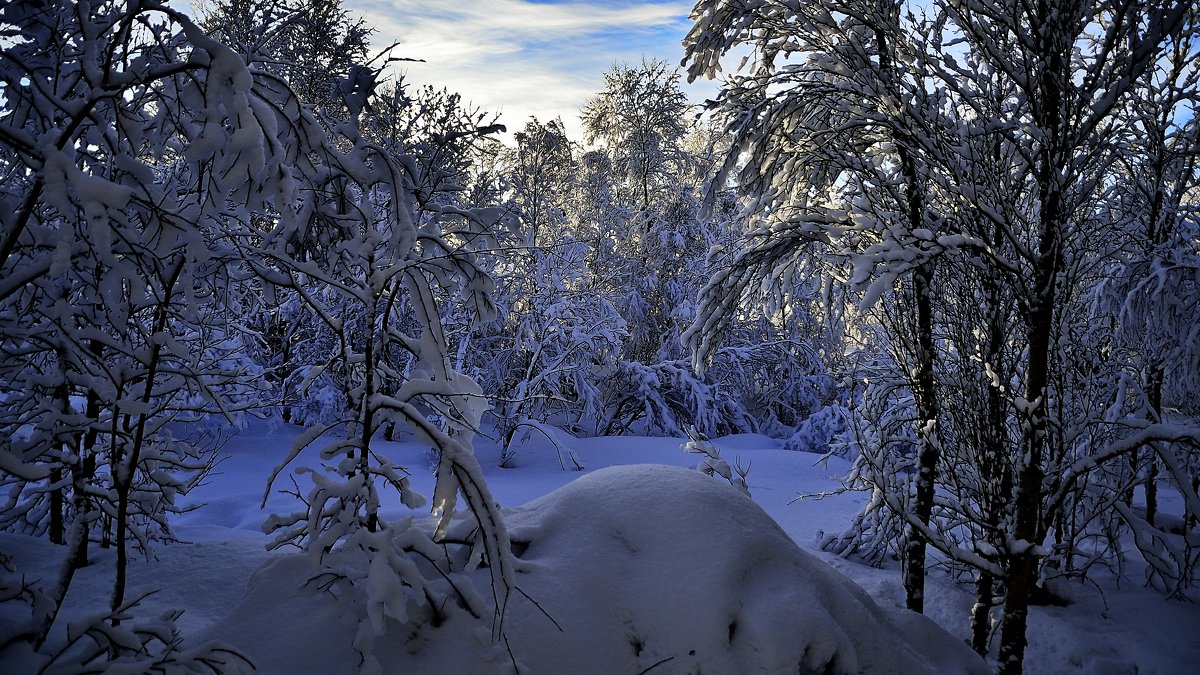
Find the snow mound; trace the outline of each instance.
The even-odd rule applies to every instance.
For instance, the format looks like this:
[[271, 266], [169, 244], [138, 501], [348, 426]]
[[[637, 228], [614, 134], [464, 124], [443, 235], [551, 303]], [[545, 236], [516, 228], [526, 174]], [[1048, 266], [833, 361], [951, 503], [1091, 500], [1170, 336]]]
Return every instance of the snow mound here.
[[861, 589], [819, 559], [799, 548], [758, 505], [726, 484], [690, 470], [659, 465], [633, 465], [600, 470], [509, 513], [510, 534], [524, 564], [518, 583], [563, 628], [560, 632], [532, 613], [506, 625], [515, 654], [536, 672], [640, 672], [659, 664], [652, 672], [987, 673], [986, 665], [966, 647], [926, 618], [906, 610], [880, 608]]
[[[517, 592], [509, 599], [502, 626], [511, 652], [523, 669], [533, 673], [896, 673], [986, 673], [988, 668], [974, 653], [927, 618], [900, 608], [881, 608], [861, 589], [818, 558], [801, 550], [758, 505], [726, 484], [685, 468], [636, 464], [599, 470], [508, 513], [508, 524], [517, 560]], [[243, 606], [218, 628], [216, 635], [243, 648], [266, 671], [307, 666], [330, 672], [353, 672], [359, 660], [351, 648], [352, 630], [344, 617], [357, 611], [326, 598], [295, 593], [304, 576], [297, 559], [279, 561], [260, 571]], [[393, 625], [374, 644], [374, 654], [386, 672], [494, 672], [512, 667], [505, 651], [490, 644], [488, 627], [459, 612], [436, 628]], [[485, 592], [486, 575], [476, 578], [476, 589]]]

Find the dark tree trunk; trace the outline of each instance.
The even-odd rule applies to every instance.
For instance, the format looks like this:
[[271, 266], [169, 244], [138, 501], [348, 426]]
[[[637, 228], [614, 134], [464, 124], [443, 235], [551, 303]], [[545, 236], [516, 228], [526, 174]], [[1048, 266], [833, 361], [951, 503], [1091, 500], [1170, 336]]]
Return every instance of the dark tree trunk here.
[[61, 467], [55, 467], [51, 470], [49, 479], [52, 485], [56, 486], [50, 493], [49, 529], [48, 533], [50, 541], [55, 544], [60, 545], [65, 543], [64, 521], [63, 514], [65, 506], [64, 490], [59, 485], [63, 478], [63, 472]]
[[[128, 530], [129, 504], [134, 480], [141, 462], [141, 454], [147, 441], [146, 431], [150, 418], [158, 370], [162, 366], [163, 343], [154, 340], [146, 366], [145, 380], [140, 398], [141, 410], [137, 416], [131, 445], [123, 458], [114, 456], [112, 479], [117, 498], [116, 529], [116, 572], [110, 608], [115, 611], [123, 604], [127, 585], [128, 557]], [[162, 302], [156, 307], [151, 336], [164, 335], [168, 329], [170, 317], [170, 306], [186, 261], [182, 256], [177, 256], [173, 269], [164, 280]], [[117, 446], [115, 432], [113, 446]]]
[[[86, 521], [76, 518], [67, 532], [66, 543], [68, 547], [67, 554], [60, 566], [56, 583], [48, 598], [52, 604], [52, 609], [44, 614], [41, 623], [34, 631], [32, 643], [35, 650], [40, 649], [47, 639], [60, 611], [76, 571], [81, 567], [78, 563], [80, 547], [84, 546], [87, 538], [88, 526]], [[7, 645], [0, 645], [1, 649]]]
[[[912, 287], [916, 312], [914, 356], [916, 371], [911, 383], [918, 415], [916, 432], [919, 440], [918, 471], [913, 516], [925, 528], [931, 521], [937, 469], [940, 458], [937, 426], [939, 414], [936, 398], [933, 363], [935, 357], [933, 333], [932, 289], [933, 269], [932, 262], [924, 261], [912, 273]], [[904, 185], [905, 217], [909, 232], [925, 227], [925, 189], [916, 160], [913, 139], [898, 123], [893, 130]], [[907, 608], [923, 613], [927, 541], [920, 529], [910, 525], [906, 530], [904, 549], [904, 580]], [[900, 100], [900, 75], [895, 66], [893, 32], [899, 27], [899, 4], [888, 6], [888, 14], [874, 32], [881, 73], [885, 83]]]
[[[1013, 476], [1006, 451], [1008, 430], [1007, 406], [1004, 393], [998, 382], [989, 379], [986, 386], [986, 425], [981, 434], [978, 468], [983, 486], [981, 506], [983, 518], [981, 538], [997, 550], [1001, 550], [1004, 533], [1001, 526], [1013, 488]], [[976, 601], [971, 614], [971, 644], [973, 649], [983, 657], [988, 655], [991, 633], [991, 613], [995, 605], [996, 579], [990, 572], [978, 571], [976, 579]], [[985, 358], [995, 374], [1005, 372], [1002, 362], [1005, 340], [1004, 301], [997, 281], [985, 279], [983, 283], [988, 327]], [[997, 241], [1001, 234], [997, 231], [994, 236]]]
[[[96, 424], [100, 414], [101, 402], [99, 394], [94, 390], [89, 390], [85, 410], [85, 417], [89, 425], [83, 436], [79, 450], [78, 462], [72, 467], [72, 488], [75, 519], [82, 522], [84, 526], [84, 535], [74, 553], [77, 567], [86, 567], [89, 563], [89, 537], [95, 520], [93, 502], [87, 495], [86, 490], [94, 481], [97, 464], [95, 448], [99, 440], [99, 431]], [[89, 340], [89, 353], [99, 363], [103, 355], [103, 344], [97, 340]]]
[[1132, 507], [1133, 503], [1135, 490], [1138, 480], [1140, 454], [1136, 448], [1128, 455], [1128, 464], [1129, 478], [1121, 494], [1121, 501], [1128, 507]]
[[[375, 376], [376, 361], [377, 355], [373, 337], [369, 329], [366, 334], [364, 349], [364, 387], [363, 392], [358, 469], [363, 474], [364, 503], [367, 509], [366, 518], [366, 526], [369, 532], [376, 532], [380, 526], [378, 513], [371, 505], [370, 493], [373, 479], [369, 470], [369, 462], [370, 444], [375, 433], [374, 398], [378, 383]], [[376, 317], [379, 311], [378, 299], [373, 296], [367, 317]], [[374, 269], [374, 254], [370, 258], [369, 269]]]
[[971, 643], [973, 650], [982, 656], [987, 657], [991, 624], [991, 610], [993, 606], [994, 580], [991, 574], [982, 571], [977, 574], [976, 581], [976, 602], [972, 609], [971, 618]]
[[[1197, 526], [1198, 519], [1196, 514], [1185, 506], [1185, 533]], [[1193, 492], [1200, 493], [1200, 474], [1192, 478], [1191, 484]]]
[[[915, 381], [915, 391], [919, 420], [918, 437], [920, 441], [920, 453], [918, 459], [918, 473], [914, 506], [914, 516], [923, 526], [928, 526], [931, 520], [935, 489], [937, 467], [940, 457], [937, 436], [938, 411], [933, 378], [933, 324], [930, 294], [931, 270], [929, 264], [916, 269], [913, 275], [913, 285], [917, 308], [917, 371]], [[916, 527], [909, 527], [905, 547], [905, 587], [907, 608], [917, 612], [923, 612], [927, 541]]]
[[[51, 542], [60, 545], [65, 543], [64, 521], [65, 497], [62, 482], [64, 476], [62, 466], [54, 466], [51, 470], [49, 478], [52, 487], [50, 495], [48, 535]], [[64, 416], [71, 414], [70, 391], [67, 381], [66, 353], [64, 348], [59, 348], [56, 352], [59, 382], [55, 388], [54, 395], [60, 414]], [[64, 439], [56, 434], [54, 445], [61, 450]], [[74, 443], [76, 434], [69, 435]], [[69, 452], [75, 449], [69, 447], [64, 449]]]
[[1146, 521], [1154, 527], [1157, 513], [1157, 491], [1158, 469], [1157, 459], [1152, 453], [1147, 470], [1145, 487], [1146, 509]]
[[1038, 574], [1039, 561], [1034, 548], [1040, 544], [1043, 471], [1042, 464], [1047, 454], [1048, 432], [1048, 402], [1058, 278], [1062, 263], [1060, 234], [1066, 217], [1061, 173], [1067, 165], [1067, 155], [1062, 146], [1065, 133], [1062, 106], [1067, 81], [1070, 76], [1067, 57], [1070, 47], [1061, 37], [1069, 31], [1066, 26], [1054, 24], [1068, 22], [1048, 0], [1040, 0], [1037, 7], [1038, 50], [1046, 56], [1046, 66], [1040, 77], [1035, 119], [1046, 139], [1040, 146], [1036, 177], [1040, 207], [1040, 230], [1034, 268], [1034, 283], [1028, 298], [1028, 314], [1026, 318], [1027, 359], [1023, 398], [1022, 439], [1011, 540], [1017, 547], [1007, 553], [1008, 566], [1007, 591], [999, 656], [999, 672], [1003, 675], [1016, 675], [1022, 672], [1027, 636], [1028, 609]]
[[[1154, 526], [1157, 513], [1157, 495], [1158, 461], [1156, 453], [1152, 449], [1150, 453], [1145, 482], [1146, 520], [1150, 525]], [[1153, 422], [1162, 422], [1162, 390], [1164, 378], [1164, 367], [1160, 364], [1156, 364], [1152, 369], [1149, 377], [1148, 396]]]

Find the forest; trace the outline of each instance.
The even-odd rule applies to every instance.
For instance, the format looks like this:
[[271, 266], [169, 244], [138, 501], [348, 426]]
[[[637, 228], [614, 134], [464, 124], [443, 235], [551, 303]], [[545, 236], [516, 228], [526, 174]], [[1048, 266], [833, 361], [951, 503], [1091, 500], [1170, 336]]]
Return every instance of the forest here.
[[[445, 667], [461, 637], [492, 660], [475, 671], [550, 672], [573, 663], [528, 645], [567, 631], [548, 601], [584, 586], [585, 552], [658, 541], [660, 571], [718, 550], [690, 545], [722, 531], [768, 575], [826, 587], [847, 636], [800, 641], [801, 657], [734, 649], [770, 619], [800, 632], [812, 628], [758, 586], [719, 579], [687, 596], [696, 616], [724, 603], [755, 608], [715, 627], [730, 648], [719, 657], [668, 655], [638, 638], [626, 660], [574, 661], [578, 672], [796, 672], [943, 672], [1053, 672], [1025, 666], [1032, 613], [1122, 583], [1157, 595], [1145, 605], [1199, 619], [1200, 493], [1200, 7], [1186, 0], [695, 0], [680, 65], [651, 58], [614, 65], [578, 115], [585, 138], [571, 139], [562, 119], [507, 120], [444, 88], [407, 84], [405, 64], [438, 55], [372, 50], [375, 29], [339, 0], [210, 0], [189, 13], [161, 0], [20, 0], [0, 4], [0, 660], [29, 672], [274, 672], [231, 644], [191, 645], [178, 613], [149, 618], [132, 572], [188, 542], [176, 529], [197, 521], [265, 429], [283, 440], [236, 509], [254, 512], [262, 559], [341, 604], [349, 673]], [[802, 551], [752, 501], [766, 482], [781, 489], [850, 505]], [[603, 469], [580, 448], [663, 447], [683, 445], [705, 480], [660, 468]], [[893, 573], [903, 608], [882, 609], [820, 561]], [[547, 497], [500, 503], [491, 484], [518, 478], [538, 456], [549, 457]], [[925, 626], [931, 586], [963, 594], [969, 610]], [[720, 93], [699, 105], [688, 101], [683, 81], [716, 79]], [[542, 585], [530, 551], [556, 551], [564, 562]], [[600, 574], [615, 588], [642, 575], [623, 557]], [[753, 437], [779, 451], [744, 463], [733, 439]], [[814, 463], [840, 467], [835, 483], [802, 483]], [[672, 528], [636, 513], [663, 508]], [[887, 645], [870, 636], [875, 620], [887, 625]], [[629, 451], [629, 465], [663, 460]]]

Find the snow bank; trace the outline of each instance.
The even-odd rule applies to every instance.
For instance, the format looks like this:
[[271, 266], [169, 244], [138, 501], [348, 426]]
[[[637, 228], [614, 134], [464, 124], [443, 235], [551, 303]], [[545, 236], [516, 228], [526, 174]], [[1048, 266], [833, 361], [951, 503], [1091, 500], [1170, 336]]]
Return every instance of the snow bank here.
[[[819, 672], [985, 673], [988, 669], [969, 649], [926, 618], [900, 609], [879, 607], [861, 589], [814, 556], [799, 549], [761, 508], [726, 484], [685, 468], [636, 464], [599, 470], [507, 514], [521, 592], [511, 596], [502, 624], [510, 650], [522, 667], [534, 673]], [[355, 619], [364, 610], [347, 597], [335, 602], [330, 596], [297, 591], [311, 570], [299, 556], [280, 559], [259, 570], [242, 605], [212, 630], [213, 635], [245, 649], [263, 672], [354, 672], [360, 660], [351, 647]], [[510, 667], [507, 653], [490, 643], [490, 629], [459, 610], [438, 627], [392, 624], [375, 643], [374, 654], [387, 672], [492, 672]], [[475, 579], [478, 590], [487, 582], [486, 570]]]

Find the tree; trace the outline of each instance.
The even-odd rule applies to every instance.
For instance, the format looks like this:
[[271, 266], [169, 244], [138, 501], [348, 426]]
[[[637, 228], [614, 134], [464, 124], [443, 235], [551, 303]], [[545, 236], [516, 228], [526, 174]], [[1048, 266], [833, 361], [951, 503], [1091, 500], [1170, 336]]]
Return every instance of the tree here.
[[[1018, 247], [1015, 258], [999, 261], [1017, 271], [1016, 298], [1023, 319], [1025, 356], [1020, 397], [1016, 401], [1021, 434], [1020, 453], [1015, 471], [1014, 510], [1007, 551], [1007, 592], [1000, 654], [1001, 672], [1019, 672], [1024, 651], [1028, 604], [1039, 566], [1037, 548], [1053, 521], [1053, 509], [1044, 505], [1044, 480], [1065, 449], [1055, 445], [1048, 426], [1058, 327], [1062, 325], [1060, 312], [1068, 297], [1073, 261], [1081, 257], [1072, 244], [1094, 237], [1095, 220], [1089, 216], [1108, 160], [1106, 142], [1119, 130], [1118, 103], [1130, 95], [1134, 83], [1161, 54], [1172, 32], [1181, 24], [1190, 5], [1177, 3], [1144, 3], [1133, 16], [1125, 3], [1075, 3], [1057, 7], [1045, 2], [1029, 6], [993, 2], [970, 8], [946, 2], [946, 16], [968, 42], [981, 65], [1002, 83], [1001, 91], [1018, 95], [1023, 103], [996, 120], [1019, 155], [1018, 164], [1013, 167], [1033, 196], [1030, 210], [1007, 209], [998, 220], [1005, 239], [1030, 243]], [[946, 81], [964, 74], [947, 58]], [[979, 95], [958, 89], [962, 104], [970, 105]], [[1134, 16], [1156, 17], [1145, 23], [1134, 20]]]
[[127, 553], [131, 544], [146, 549], [158, 532], [169, 537], [176, 496], [185, 493], [211, 462], [203, 439], [174, 439], [169, 424], [207, 413], [230, 414], [245, 406], [250, 371], [215, 289], [231, 262], [225, 235], [248, 211], [287, 199], [286, 165], [301, 156], [305, 138], [276, 132], [299, 115], [277, 81], [257, 79], [232, 51], [207, 37], [186, 16], [154, 2], [105, 2], [78, 8], [72, 2], [6, 4], [2, 19], [10, 29], [0, 60], [0, 142], [3, 143], [0, 346], [7, 396], [0, 464], [14, 504], [47, 492], [70, 494], [70, 514], [52, 498], [51, 528], [65, 527], [68, 551], [56, 576], [44, 586], [23, 586], [5, 592], [8, 599], [32, 598], [29, 619], [5, 627], [0, 646], [45, 642], [96, 526], [117, 548], [111, 608], [114, 623], [124, 618]]
[[394, 84], [381, 86], [369, 112], [365, 116], [363, 133], [374, 141], [386, 145], [402, 144], [405, 152], [417, 162], [419, 178], [419, 202], [480, 206], [491, 205], [498, 196], [493, 194], [482, 200], [472, 200], [470, 196], [488, 180], [487, 176], [476, 175], [484, 159], [499, 152], [499, 143], [492, 134], [506, 130], [503, 124], [497, 124], [497, 116], [472, 105], [459, 94], [446, 89], [427, 85], [412, 91], [401, 78]]
[[527, 122], [524, 130], [515, 134], [516, 147], [508, 159], [507, 181], [526, 245], [533, 247], [556, 241], [566, 225], [568, 203], [575, 188], [575, 173], [577, 169], [572, 144], [566, 135], [561, 120], [553, 120], [544, 124], [534, 118]]
[[369, 54], [369, 39], [374, 31], [362, 18], [353, 17], [340, 0], [288, 0], [282, 3], [263, 0], [216, 0], [210, 4], [202, 4], [200, 22], [206, 31], [242, 53], [243, 58], [255, 61], [285, 79], [302, 100], [320, 110], [340, 118], [346, 113], [339, 109], [342, 99], [336, 89], [338, 81], [349, 73], [351, 69], [366, 62]]
[[[360, 68], [341, 85], [348, 119], [313, 152], [317, 170], [303, 177], [302, 195], [284, 207], [270, 232], [242, 240], [243, 256], [267, 284], [294, 292], [331, 351], [308, 371], [300, 391], [325, 376], [340, 398], [324, 420], [311, 424], [267, 482], [263, 503], [280, 474], [309, 445], [322, 441], [323, 471], [300, 466], [296, 472], [311, 475], [312, 487], [294, 490], [304, 507], [296, 513], [272, 516], [263, 528], [276, 534], [271, 546], [300, 545], [314, 557], [323, 584], [345, 583], [365, 593], [372, 610], [361, 620], [354, 647], [367, 659], [375, 636], [383, 633], [383, 615], [404, 620], [439, 620], [447, 601], [410, 557], [443, 559], [437, 575], [447, 580], [462, 608], [480, 619], [483, 606], [445, 573], [486, 561], [491, 578], [495, 613], [501, 613], [514, 581], [506, 529], [470, 444], [488, 404], [479, 385], [453, 367], [441, 301], [451, 298], [478, 323], [493, 316], [492, 281], [476, 261], [476, 251], [489, 246], [494, 210], [471, 210], [424, 200], [421, 165], [396, 142], [380, 145], [362, 133], [363, 112], [375, 91], [379, 70]], [[439, 453], [432, 507], [439, 523], [433, 540], [410, 527], [411, 518], [389, 524], [379, 514], [386, 489], [411, 509], [424, 505], [426, 499], [413, 491], [404, 468], [393, 464], [375, 445], [387, 426], [402, 422]], [[446, 536], [460, 495], [475, 518], [475, 532], [449, 542]], [[367, 554], [367, 570], [330, 561], [333, 550], [361, 550]], [[480, 557], [455, 555], [451, 542], [480, 552]], [[325, 238], [313, 247], [311, 237]], [[381, 586], [380, 574], [391, 580]]]
[[642, 63], [638, 66], [616, 65], [605, 75], [606, 90], [590, 100], [580, 115], [588, 142], [603, 141], [613, 160], [614, 170], [638, 208], [647, 212], [667, 177], [675, 173], [680, 160], [679, 144], [687, 129], [683, 117], [687, 110], [686, 97], [679, 86], [679, 74], [672, 71], [666, 62], [656, 60]]
[[[473, 261], [476, 249], [488, 246], [492, 212], [422, 202], [419, 167], [413, 158], [369, 142], [360, 133], [360, 115], [374, 90], [377, 71], [354, 67], [336, 87], [347, 119], [331, 133], [279, 75], [210, 38], [182, 14], [154, 2], [104, 3], [79, 7], [65, 3], [4, 5], [2, 19], [12, 29], [0, 57], [0, 134], [5, 212], [0, 221], [0, 348], [6, 408], [0, 419], [0, 481], [8, 490], [4, 526], [62, 530], [68, 552], [56, 578], [43, 585], [4, 577], [3, 600], [29, 604], [29, 618], [4, 626], [0, 650], [27, 642], [36, 652], [46, 642], [98, 520], [101, 536], [117, 547], [111, 613], [89, 635], [96, 646], [51, 659], [123, 658], [136, 669], [169, 660], [235, 666], [236, 658], [217, 647], [181, 654], [169, 624], [117, 628], [135, 603], [125, 598], [128, 549], [170, 534], [170, 514], [180, 509], [176, 502], [210, 466], [216, 443], [172, 436], [172, 424], [260, 409], [256, 365], [246, 357], [248, 328], [240, 317], [271, 306], [278, 289], [291, 290], [339, 348], [323, 365], [343, 393], [347, 438], [334, 442], [328, 458], [350, 451], [335, 467], [342, 480], [317, 476], [306, 498], [312, 520], [275, 519], [281, 538], [313, 541], [318, 558], [338, 540], [373, 551], [371, 575], [391, 572], [432, 608], [446, 604], [407, 556], [451, 555], [452, 543], [412, 537], [378, 518], [377, 478], [393, 486], [410, 506], [418, 502], [399, 469], [372, 450], [371, 441], [384, 422], [402, 419], [442, 452], [433, 502], [446, 529], [460, 494], [477, 519], [476, 534], [456, 535], [461, 546], [479, 550], [492, 576], [497, 613], [513, 581], [505, 529], [469, 445], [485, 404], [480, 388], [450, 367], [438, 296], [457, 298], [461, 312], [487, 316], [492, 282]], [[391, 587], [377, 596], [356, 644], [365, 650], [384, 618], [403, 614]], [[477, 595], [455, 591], [467, 610], [480, 617]]]
[[670, 355], [661, 353], [672, 332], [670, 312], [684, 297], [669, 297], [684, 286], [680, 284], [681, 260], [702, 256], [704, 251], [689, 251], [687, 247], [704, 246], [706, 239], [695, 213], [694, 186], [681, 181], [689, 160], [681, 145], [689, 129], [684, 116], [688, 108], [685, 96], [679, 86], [679, 74], [662, 61], [649, 61], [636, 66], [618, 65], [605, 75], [606, 89], [586, 104], [581, 117], [589, 144], [602, 140], [607, 161], [597, 166], [610, 172], [614, 198], [628, 210], [628, 222], [612, 233], [616, 253], [609, 261], [612, 266], [601, 273], [611, 281], [618, 295], [618, 304], [631, 329], [623, 354], [626, 360], [648, 364]]
[[[761, 277], [774, 277], [793, 264], [814, 265], [814, 253], [831, 249], [853, 261], [852, 285], [868, 286], [862, 306], [869, 309], [884, 292], [911, 310], [896, 312], [885, 323], [898, 370], [896, 383], [911, 392], [912, 418], [884, 434], [902, 441], [910, 430], [919, 445], [911, 509], [915, 522], [907, 531], [904, 558], [907, 605], [922, 610], [926, 544], [923, 531], [930, 523], [939, 454], [939, 407], [933, 378], [935, 357], [932, 286], [938, 224], [927, 208], [929, 188], [916, 134], [929, 99], [921, 74], [904, 68], [913, 59], [908, 33], [918, 27], [902, 23], [901, 3], [849, 3], [833, 13], [819, 3], [797, 12], [781, 4], [765, 3], [755, 8], [698, 4], [695, 15], [703, 16], [686, 39], [691, 77], [717, 72], [717, 58], [736, 45], [754, 45], [748, 70], [731, 78], [717, 102], [738, 151], [728, 153], [710, 189], [721, 189], [732, 172], [763, 226], [749, 237], [748, 248], [706, 286], [697, 325], [688, 332], [700, 362], [711, 352], [728, 319], [728, 307]], [[865, 399], [891, 405], [890, 395]], [[891, 288], [899, 278], [905, 286]]]
[[[1182, 23], [1175, 31], [1163, 56], [1150, 66], [1137, 83], [1138, 96], [1129, 98], [1116, 158], [1120, 165], [1110, 201], [1114, 208], [1113, 220], [1127, 224], [1127, 231], [1135, 237], [1114, 269], [1106, 270], [1109, 281], [1100, 283], [1097, 301], [1118, 322], [1117, 339], [1123, 350], [1128, 349], [1143, 393], [1148, 419], [1162, 420], [1164, 394], [1179, 399], [1195, 384], [1188, 375], [1195, 372], [1198, 356], [1187, 327], [1190, 315], [1185, 309], [1195, 282], [1189, 279], [1195, 267], [1194, 248], [1188, 246], [1188, 232], [1193, 226], [1188, 194], [1196, 188], [1198, 155], [1196, 150], [1198, 127], [1194, 114], [1200, 70], [1197, 66], [1200, 52], [1189, 47], [1184, 36], [1195, 30], [1194, 23]], [[1153, 524], [1155, 507], [1154, 478], [1157, 464], [1151, 455], [1146, 481], [1147, 521]]]
[[[701, 360], [712, 351], [737, 299], [761, 280], [831, 253], [852, 265], [849, 279], [865, 291], [863, 306], [875, 306], [890, 355], [863, 401], [883, 413], [868, 421], [858, 474], [877, 495], [867, 508], [888, 511], [909, 529], [908, 542], [925, 540], [949, 559], [977, 570], [981, 608], [989, 606], [994, 580], [1002, 580], [1005, 593], [1000, 659], [1002, 672], [1020, 671], [1028, 606], [1047, 556], [1042, 546], [1051, 534], [1074, 555], [1070, 521], [1090, 522], [1099, 506], [1079, 481], [1107, 470], [1149, 439], [1197, 442], [1196, 427], [1154, 424], [1117, 415], [1097, 423], [1094, 406], [1111, 382], [1098, 333], [1071, 321], [1097, 270], [1114, 256], [1105, 245], [1124, 232], [1105, 206], [1114, 146], [1125, 123], [1119, 107], [1134, 97], [1139, 77], [1184, 42], [1169, 36], [1194, 34], [1181, 3], [961, 3], [947, 0], [922, 15], [901, 4], [811, 3], [798, 12], [782, 3], [698, 3], [687, 45], [692, 76], [717, 73], [721, 56], [738, 44], [753, 47], [748, 71], [730, 77], [719, 100], [739, 154], [730, 153], [716, 184], [732, 175], [766, 223], [750, 237], [749, 246], [710, 282], [691, 340]], [[922, 460], [917, 494], [929, 495], [934, 480], [958, 499], [914, 504], [895, 472], [910, 466], [903, 447], [935, 424], [938, 434], [925, 442], [954, 464], [931, 475]], [[977, 402], [982, 418], [919, 401], [933, 392], [936, 400]], [[932, 283], [978, 302], [978, 311], [949, 296], [923, 310]], [[941, 333], [943, 355], [930, 363], [930, 336]], [[1175, 456], [1160, 442], [1152, 446], [1164, 463], [1178, 467]], [[1169, 297], [1178, 287], [1155, 286], [1155, 297]], [[897, 538], [898, 527], [888, 526], [876, 533]], [[906, 414], [921, 422], [910, 437]], [[914, 271], [910, 289], [894, 283]], [[884, 522], [866, 512], [860, 524]]]

